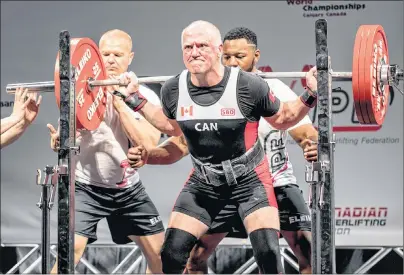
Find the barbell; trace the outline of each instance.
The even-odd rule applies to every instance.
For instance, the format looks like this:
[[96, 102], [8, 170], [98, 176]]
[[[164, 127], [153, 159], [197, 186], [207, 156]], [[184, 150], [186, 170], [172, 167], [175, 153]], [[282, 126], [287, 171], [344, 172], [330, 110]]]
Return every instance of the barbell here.
[[[398, 85], [399, 81], [403, 79], [403, 70], [396, 65], [390, 65], [387, 40], [383, 27], [379, 25], [361, 25], [356, 33], [352, 63], [352, 72], [338, 72], [330, 71], [332, 78], [341, 81], [352, 81], [352, 86], [354, 105], [358, 120], [362, 124], [374, 124], [381, 125], [384, 120], [388, 104], [389, 90], [390, 85]], [[76, 100], [76, 126], [78, 130], [93, 130], [97, 129], [103, 118], [106, 106], [106, 86], [118, 85], [123, 86], [127, 85], [115, 79], [108, 79], [100, 52], [96, 44], [90, 38], [73, 38], [71, 42], [71, 64], [74, 68]], [[59, 109], [60, 106], [59, 56], [57, 56], [54, 75], [54, 81], [10, 84], [6, 87], [7, 93], [13, 94], [18, 87], [28, 88], [30, 92], [54, 92]], [[305, 78], [306, 72], [265, 72], [257, 74], [263, 78]], [[154, 76], [139, 78], [139, 84], [156, 83], [162, 83], [175, 76]]]

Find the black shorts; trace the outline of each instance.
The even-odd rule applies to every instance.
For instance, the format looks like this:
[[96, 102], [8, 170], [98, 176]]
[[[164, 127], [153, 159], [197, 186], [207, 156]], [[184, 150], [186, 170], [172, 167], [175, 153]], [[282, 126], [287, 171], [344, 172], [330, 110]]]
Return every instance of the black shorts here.
[[[311, 231], [311, 216], [310, 211], [304, 200], [303, 194], [299, 187], [293, 183], [289, 185], [276, 187], [274, 188], [278, 205], [280, 220], [280, 226], [281, 230], [290, 231]], [[225, 209], [221, 211], [217, 218], [214, 222], [208, 233], [210, 234], [217, 233], [223, 233], [228, 232], [227, 237], [238, 238], [247, 238], [247, 234], [241, 218], [235, 216], [231, 223], [227, 225], [222, 224], [219, 219], [222, 216], [226, 216], [237, 208], [233, 205], [226, 205]]]
[[156, 207], [147, 194], [141, 182], [125, 189], [119, 189], [105, 188], [81, 183], [76, 181], [75, 190], [75, 233], [89, 238], [88, 243], [91, 243], [97, 240], [96, 232], [98, 223], [102, 218], [106, 218], [107, 220], [113, 241], [117, 244], [125, 244], [132, 241], [127, 237], [131, 235], [142, 236], [156, 234], [164, 231], [164, 226]]
[[[209, 227], [211, 227], [214, 221], [224, 225], [233, 220], [235, 216], [244, 218], [251, 213], [263, 207], [270, 206], [277, 207], [276, 200], [269, 172], [268, 162], [265, 157], [256, 168], [247, 174], [237, 178], [238, 184], [230, 186], [226, 183], [218, 187], [208, 184], [199, 173], [192, 171], [177, 199], [174, 206], [173, 211], [184, 213], [201, 221]], [[223, 210], [226, 205], [235, 205], [234, 211], [220, 215], [219, 220], [217, 220], [219, 212]]]

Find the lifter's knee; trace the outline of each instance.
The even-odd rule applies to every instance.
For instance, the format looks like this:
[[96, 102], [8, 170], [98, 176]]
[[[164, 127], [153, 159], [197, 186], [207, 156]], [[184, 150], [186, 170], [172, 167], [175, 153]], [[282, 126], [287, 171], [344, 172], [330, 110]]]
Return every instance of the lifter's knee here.
[[161, 252], [162, 267], [163, 273], [168, 274], [181, 274], [184, 270], [191, 251], [197, 241], [197, 238], [191, 234], [183, 230], [174, 228], [168, 228], [166, 231], [165, 240]]
[[282, 264], [280, 251], [279, 244], [278, 231], [274, 229], [267, 228], [263, 228], [254, 231], [250, 233], [249, 237], [253, 248], [254, 256], [256, 260], [261, 273], [266, 274], [279, 274], [284, 273]]

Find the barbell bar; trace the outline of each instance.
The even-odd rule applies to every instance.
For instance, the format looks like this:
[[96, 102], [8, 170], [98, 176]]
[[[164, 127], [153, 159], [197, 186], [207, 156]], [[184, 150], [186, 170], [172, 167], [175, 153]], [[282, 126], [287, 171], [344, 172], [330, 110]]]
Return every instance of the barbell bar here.
[[[28, 88], [30, 92], [36, 92], [40, 93], [47, 92], [54, 92], [55, 85], [55, 81], [49, 81], [45, 82], [18, 83], [8, 84], [6, 87], [7, 93], [14, 94], [19, 87]], [[276, 78], [305, 78], [306, 74], [305, 72], [264, 72], [256, 74], [264, 79]], [[104, 80], [86, 80], [87, 83], [90, 89], [95, 87], [106, 86], [111, 86], [115, 85], [122, 86], [126, 86], [126, 84], [118, 80], [114, 79], [106, 79]], [[139, 84], [162, 83], [175, 76], [153, 76], [151, 77], [139, 77]], [[332, 77], [340, 81], [352, 81], [352, 72], [332, 72]]]
[[[55, 86], [55, 81], [46, 81], [44, 82], [14, 83], [6, 86], [6, 92], [13, 95], [18, 87], [28, 88], [30, 92], [36, 92], [41, 93], [50, 92], [54, 92]], [[404, 79], [404, 75], [403, 70], [398, 67], [398, 65], [382, 65], [379, 76], [383, 85], [393, 85], [399, 81]], [[279, 78], [306, 78], [306, 72], [261, 72], [256, 74], [264, 79]], [[90, 89], [95, 87], [119, 85], [120, 86], [126, 86], [126, 84], [116, 79], [106, 79], [102, 80], [86, 80], [87, 83]], [[149, 77], [139, 77], [139, 84], [162, 83], [175, 76], [153, 76]], [[352, 72], [331, 72], [332, 78], [341, 81], [352, 81]]]

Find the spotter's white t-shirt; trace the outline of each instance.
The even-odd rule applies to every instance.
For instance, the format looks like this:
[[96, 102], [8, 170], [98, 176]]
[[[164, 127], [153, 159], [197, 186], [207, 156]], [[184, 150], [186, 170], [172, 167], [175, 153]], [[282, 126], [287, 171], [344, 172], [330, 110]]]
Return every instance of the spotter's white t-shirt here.
[[[139, 182], [140, 177], [138, 172], [127, 164], [127, 153], [129, 146], [129, 141], [121, 124], [118, 113], [114, 109], [111, 95], [106, 92], [107, 98], [106, 110], [104, 115], [104, 119], [96, 130], [90, 131], [82, 131], [77, 141], [80, 145], [80, 153], [75, 158], [76, 180], [82, 183], [87, 184], [110, 188], [127, 188]], [[149, 102], [155, 105], [161, 106], [159, 98], [154, 91], [144, 86], [140, 85], [139, 91]], [[130, 112], [132, 112], [134, 117], [138, 119], [145, 119], [139, 114], [131, 110], [126, 106]]]

